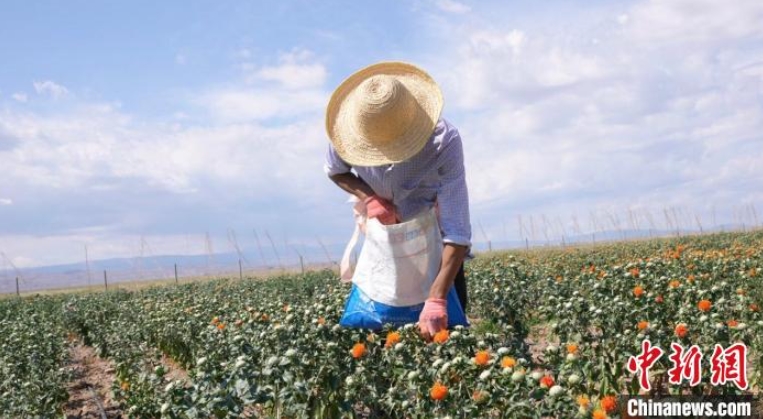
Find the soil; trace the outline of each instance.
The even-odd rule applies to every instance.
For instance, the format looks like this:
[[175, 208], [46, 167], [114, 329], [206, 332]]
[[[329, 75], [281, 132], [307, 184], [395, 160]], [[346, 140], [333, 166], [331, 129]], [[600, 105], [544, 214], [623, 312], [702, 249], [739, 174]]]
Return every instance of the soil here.
[[170, 381], [178, 381], [185, 385], [190, 383], [190, 379], [187, 371], [169, 357], [163, 354], [161, 361], [162, 364], [166, 370], [166, 374], [165, 378]]
[[124, 417], [118, 405], [112, 398], [111, 387], [114, 381], [114, 368], [112, 363], [97, 356], [94, 349], [81, 343], [76, 343], [70, 347], [70, 359], [67, 366], [73, 377], [67, 388], [70, 397], [64, 409], [67, 419], [102, 419], [104, 414], [107, 419], [115, 419]]
[[544, 352], [544, 350], [548, 345], [552, 343], [550, 339], [550, 334], [546, 325], [539, 325], [531, 327], [529, 335], [525, 340], [525, 342], [529, 347], [530, 353], [534, 363], [541, 363], [541, 358]]

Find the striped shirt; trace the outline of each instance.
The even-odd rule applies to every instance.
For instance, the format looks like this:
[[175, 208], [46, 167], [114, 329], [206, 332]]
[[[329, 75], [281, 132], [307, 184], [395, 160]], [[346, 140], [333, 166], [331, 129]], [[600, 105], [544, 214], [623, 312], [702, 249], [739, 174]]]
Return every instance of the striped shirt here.
[[471, 230], [462, 143], [457, 129], [442, 118], [437, 124], [433, 134], [421, 151], [409, 159], [401, 163], [370, 167], [351, 166], [340, 157], [333, 146], [329, 144], [324, 171], [330, 176], [354, 171], [362, 180], [366, 182], [379, 197], [389, 200], [395, 205], [401, 219], [405, 221], [432, 207], [436, 201], [439, 207], [440, 226], [444, 242], [471, 247]]

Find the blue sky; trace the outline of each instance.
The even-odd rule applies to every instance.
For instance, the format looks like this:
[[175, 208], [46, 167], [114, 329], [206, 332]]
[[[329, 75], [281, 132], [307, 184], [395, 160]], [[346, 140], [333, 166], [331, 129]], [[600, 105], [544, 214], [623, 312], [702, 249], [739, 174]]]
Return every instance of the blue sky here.
[[407, 60], [426, 68], [439, 82], [445, 95], [445, 116], [460, 129], [464, 141], [475, 241], [483, 241], [478, 222], [493, 240], [519, 239], [518, 217], [550, 220], [547, 232], [571, 234], [615, 226], [616, 217], [624, 228], [631, 213], [643, 228], [651, 216], [657, 228], [667, 227], [664, 208], [680, 208], [682, 223], [755, 222], [752, 207], [763, 210], [763, 2], [743, 0], [731, 7], [711, 0], [500, 2], [496, 1], [412, 0], [388, 2], [169, 2], [4, 2], [0, 8], [0, 227], [0, 250], [18, 267], [82, 260], [84, 244], [95, 258], [137, 255], [142, 237], [156, 253], [204, 253], [204, 234], [214, 237], [217, 251], [231, 251], [225, 236], [231, 228], [248, 247], [254, 228], [290, 243], [343, 243], [353, 228], [345, 196], [324, 177], [321, 167], [327, 140], [323, 130], [323, 108], [333, 88], [353, 71], [378, 60]]

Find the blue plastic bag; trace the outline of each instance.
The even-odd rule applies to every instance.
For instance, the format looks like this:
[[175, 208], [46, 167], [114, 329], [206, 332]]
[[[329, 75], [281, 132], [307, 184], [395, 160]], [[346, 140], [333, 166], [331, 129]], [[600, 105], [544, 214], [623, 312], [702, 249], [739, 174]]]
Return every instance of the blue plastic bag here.
[[[406, 307], [396, 307], [373, 301], [358, 287], [353, 284], [351, 292], [346, 303], [344, 313], [340, 322], [340, 326], [354, 328], [364, 328], [374, 330], [380, 330], [386, 324], [390, 324], [395, 327], [400, 327], [406, 324], [418, 322], [424, 303]], [[458, 325], [469, 326], [454, 286], [450, 288], [447, 299], [448, 329]]]

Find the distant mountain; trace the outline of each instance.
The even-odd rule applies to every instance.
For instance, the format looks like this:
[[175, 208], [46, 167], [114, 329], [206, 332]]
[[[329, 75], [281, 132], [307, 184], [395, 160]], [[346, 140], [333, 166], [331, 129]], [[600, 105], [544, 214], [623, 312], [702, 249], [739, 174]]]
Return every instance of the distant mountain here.
[[[104, 271], [106, 271], [109, 284], [115, 283], [145, 280], [168, 279], [174, 278], [174, 270], [177, 263], [179, 278], [228, 274], [238, 276], [240, 256], [236, 253], [218, 253], [211, 255], [165, 255], [125, 258], [115, 258], [89, 261], [89, 270], [85, 262], [28, 268], [22, 268], [15, 272], [9, 269], [0, 273], [0, 293], [15, 293], [15, 275], [20, 277], [21, 292], [104, 284]], [[279, 271], [283, 269], [297, 269], [301, 267], [299, 255], [294, 251], [289, 253], [285, 252], [277, 257], [272, 254], [255, 258], [251, 255], [241, 255], [241, 265], [244, 272], [258, 272]], [[321, 247], [313, 248], [301, 245], [302, 262], [308, 267], [316, 265], [329, 266], [329, 261], [325, 251]], [[343, 248], [339, 246], [328, 246], [327, 248], [334, 264], [338, 263]]]

